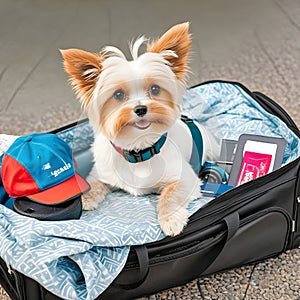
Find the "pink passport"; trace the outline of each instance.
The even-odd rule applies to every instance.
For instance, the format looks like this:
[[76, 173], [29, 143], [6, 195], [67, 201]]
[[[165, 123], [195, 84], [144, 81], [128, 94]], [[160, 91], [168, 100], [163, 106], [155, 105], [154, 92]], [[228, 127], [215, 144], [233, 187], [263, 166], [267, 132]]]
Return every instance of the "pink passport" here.
[[255, 179], [269, 173], [272, 159], [272, 155], [268, 154], [259, 153], [247, 151], [244, 154], [244, 155], [240, 171], [238, 177], [237, 183], [236, 185], [238, 186], [247, 182]]

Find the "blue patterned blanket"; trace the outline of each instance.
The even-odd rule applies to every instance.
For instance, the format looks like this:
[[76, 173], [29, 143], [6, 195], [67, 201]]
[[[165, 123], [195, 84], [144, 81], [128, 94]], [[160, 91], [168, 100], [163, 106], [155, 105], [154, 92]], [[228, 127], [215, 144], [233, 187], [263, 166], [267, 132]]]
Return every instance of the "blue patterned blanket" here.
[[[109, 194], [96, 211], [84, 212], [80, 220], [58, 221], [60, 222], [40, 221], [19, 215], [0, 204], [0, 255], [6, 262], [11, 267], [34, 279], [53, 293], [64, 299], [94, 299], [106, 289], [121, 271], [127, 259], [130, 247], [159, 240], [164, 238], [156, 218], [156, 195], [151, 195], [140, 197], [134, 197], [120, 191]], [[184, 113], [197, 120], [209, 129], [217, 133], [219, 138], [238, 139], [239, 135], [243, 133], [258, 134], [286, 138], [287, 144], [284, 159], [285, 164], [299, 157], [299, 140], [287, 127], [282, 121], [265, 111], [238, 86], [225, 83], [210, 83], [189, 90], [184, 98]], [[190, 216], [212, 199], [204, 197], [195, 201], [188, 207]]]

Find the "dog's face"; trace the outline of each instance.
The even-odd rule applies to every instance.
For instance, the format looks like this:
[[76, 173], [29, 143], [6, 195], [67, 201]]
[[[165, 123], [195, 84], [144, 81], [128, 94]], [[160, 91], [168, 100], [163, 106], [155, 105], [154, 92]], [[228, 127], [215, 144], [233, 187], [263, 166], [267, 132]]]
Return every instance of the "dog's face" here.
[[100, 132], [114, 143], [123, 148], [136, 150], [147, 147], [153, 143], [153, 135], [157, 140], [157, 135], [166, 132], [168, 128], [174, 124], [180, 113], [182, 95], [185, 89], [185, 81], [188, 57], [191, 40], [188, 30], [188, 22], [174, 26], [169, 30], [158, 40], [147, 45], [147, 51], [139, 56], [138, 51], [141, 45], [145, 42], [145, 38], [139, 38], [131, 47], [133, 60], [128, 61], [120, 50], [114, 47], [107, 47], [99, 54], [95, 54], [76, 49], [62, 50], [66, 72], [71, 76], [71, 80], [76, 92], [88, 114], [92, 125], [96, 133]]

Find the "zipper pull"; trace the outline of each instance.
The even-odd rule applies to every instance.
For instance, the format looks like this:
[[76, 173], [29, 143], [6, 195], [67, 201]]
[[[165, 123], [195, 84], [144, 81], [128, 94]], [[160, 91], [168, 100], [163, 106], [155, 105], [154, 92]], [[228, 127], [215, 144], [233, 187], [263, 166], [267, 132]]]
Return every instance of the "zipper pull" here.
[[296, 224], [295, 220], [292, 220], [292, 232], [295, 232], [296, 228]]
[[13, 272], [13, 271], [10, 265], [8, 263], [7, 266], [8, 272], [11, 276]]

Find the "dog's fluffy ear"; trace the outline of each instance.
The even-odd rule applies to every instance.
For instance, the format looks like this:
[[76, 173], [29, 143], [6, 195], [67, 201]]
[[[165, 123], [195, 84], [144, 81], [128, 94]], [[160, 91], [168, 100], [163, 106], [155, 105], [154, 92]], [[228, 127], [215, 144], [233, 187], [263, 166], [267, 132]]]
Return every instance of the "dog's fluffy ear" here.
[[101, 72], [102, 68], [102, 63], [104, 58], [98, 54], [96, 54], [77, 49], [70, 49], [66, 50], [60, 50], [64, 60], [64, 68], [66, 72], [70, 75], [71, 82], [73, 86], [76, 93], [80, 99], [84, 107], [86, 108], [92, 98], [93, 91], [98, 77]]
[[188, 69], [188, 64], [189, 52], [191, 44], [191, 36], [189, 33], [189, 22], [173, 26], [161, 37], [158, 40], [151, 43], [146, 47], [148, 52], [162, 53], [165, 59], [167, 59], [170, 63], [174, 73], [176, 74], [176, 78], [183, 81]]

